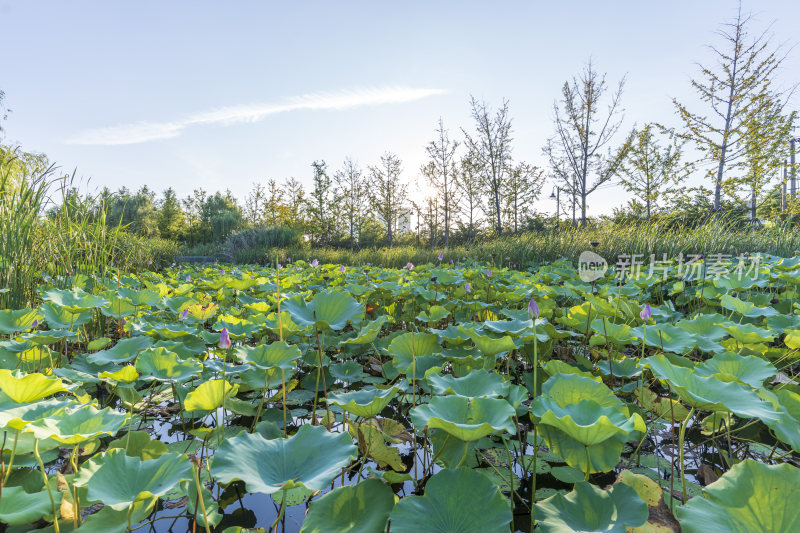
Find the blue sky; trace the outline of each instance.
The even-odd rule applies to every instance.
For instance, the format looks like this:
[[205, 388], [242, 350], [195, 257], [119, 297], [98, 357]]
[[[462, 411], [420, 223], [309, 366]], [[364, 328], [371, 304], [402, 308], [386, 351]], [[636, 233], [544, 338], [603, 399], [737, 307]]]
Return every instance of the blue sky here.
[[[0, 86], [12, 111], [6, 124], [6, 141], [20, 144], [25, 150], [45, 152], [66, 170], [74, 169], [94, 187], [149, 186], [159, 191], [171, 185], [183, 196], [198, 186], [208, 190], [229, 189], [242, 198], [253, 182], [295, 177], [309, 184], [313, 159], [325, 159], [334, 170], [348, 155], [364, 166], [376, 163], [382, 152], [391, 150], [402, 158], [406, 180], [415, 179], [440, 115], [453, 136], [461, 137], [459, 127], [471, 128], [468, 101], [470, 93], [494, 106], [508, 97], [513, 120], [514, 158], [545, 166], [541, 148], [552, 132], [552, 106], [564, 81], [577, 74], [590, 56], [612, 85], [627, 72], [628, 78], [623, 100], [626, 111], [625, 129], [652, 120], [676, 125], [670, 98], [694, 101], [689, 79], [696, 71], [695, 62], [707, 60], [718, 24], [736, 13], [735, 0], [652, 2], [632, 1], [512, 2], [163, 2], [57, 2], [0, 0]], [[800, 4], [794, 1], [744, 1], [762, 26], [774, 21], [775, 42], [794, 46], [792, 23], [800, 19]], [[589, 214], [608, 213], [627, 197], [620, 187], [605, 187], [589, 199]], [[785, 64], [782, 76], [786, 84], [797, 82], [800, 67], [795, 52]], [[554, 211], [548, 185], [538, 210]]]

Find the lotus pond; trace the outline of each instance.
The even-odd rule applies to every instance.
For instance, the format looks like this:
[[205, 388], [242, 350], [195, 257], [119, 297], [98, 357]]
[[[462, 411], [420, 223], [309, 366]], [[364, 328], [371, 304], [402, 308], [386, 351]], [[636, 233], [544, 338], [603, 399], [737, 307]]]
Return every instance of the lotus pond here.
[[172, 268], [165, 271], [43, 280], [38, 307], [0, 310], [0, 532], [240, 531], [248, 529], [300, 532], [478, 533], [520, 531], [567, 532], [800, 532], [800, 388], [796, 379], [800, 351], [800, 258], [765, 257], [747, 268], [735, 257], [722, 272], [700, 260], [691, 272], [667, 262], [656, 277], [644, 271], [621, 276], [613, 271], [588, 284], [566, 260], [526, 272], [486, 264], [426, 265], [396, 269], [296, 263], [277, 268], [241, 267]]

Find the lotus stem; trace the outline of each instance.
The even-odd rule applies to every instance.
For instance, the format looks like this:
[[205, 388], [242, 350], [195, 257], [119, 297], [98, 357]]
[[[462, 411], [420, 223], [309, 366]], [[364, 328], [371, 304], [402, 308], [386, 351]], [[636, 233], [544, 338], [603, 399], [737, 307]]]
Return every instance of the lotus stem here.
[[204, 500], [202, 493], [202, 486], [200, 482], [197, 463], [193, 463], [193, 471], [194, 479], [196, 484], [196, 488], [198, 495], [198, 501], [202, 512], [206, 533], [211, 533], [207, 512]]
[[[77, 487], [73, 484], [73, 523], [74, 529], [78, 528], [81, 522], [80, 517], [80, 507]], [[79, 451], [79, 445], [76, 443], [70, 458], [70, 462], [74, 474], [78, 474], [78, 464], [77, 459]]]
[[687, 500], [687, 495], [685, 475], [684, 450], [685, 431], [689, 421], [695, 412], [694, 407], [692, 407], [684, 421], [682, 423], [679, 432], [679, 448], [680, 472], [682, 487], [683, 503], [685, 504]]
[[11, 472], [14, 462], [18, 439], [19, 434], [19, 430], [15, 430], [14, 442], [12, 448], [8, 466], [6, 467], [5, 472], [3, 478], [3, 486], [6, 483]]
[[53, 525], [55, 533], [60, 533], [60, 530], [58, 522], [58, 510], [56, 507], [51, 488], [48, 483], [48, 479], [44, 465], [40, 455], [38, 447], [39, 439], [34, 437], [34, 455], [41, 470], [43, 481], [48, 493], [51, 504], [53, 515]]
[[585, 446], [585, 454], [587, 466], [586, 465], [585, 477], [585, 481], [588, 482], [590, 474], [591, 469], [590, 454], [589, 456], [588, 446]]
[[533, 440], [534, 444], [533, 455], [533, 470], [531, 474], [531, 527], [532, 532], [535, 525], [535, 509], [537, 478], [536, 480], [537, 472], [537, 461], [539, 445], [538, 444], [538, 429], [536, 425], [534, 425], [533, 430], [534, 439]]
[[283, 517], [285, 509], [286, 491], [283, 489], [282, 494], [281, 503], [279, 513], [272, 525], [270, 529], [277, 533], [277, 528], [278, 524]]

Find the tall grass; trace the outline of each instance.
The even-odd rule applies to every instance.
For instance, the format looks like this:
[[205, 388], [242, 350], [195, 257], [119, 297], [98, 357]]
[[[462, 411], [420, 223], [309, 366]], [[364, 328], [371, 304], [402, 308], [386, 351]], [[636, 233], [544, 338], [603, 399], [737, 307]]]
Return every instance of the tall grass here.
[[108, 206], [102, 196], [80, 196], [75, 194], [71, 179], [55, 176], [53, 167], [20, 179], [11, 173], [11, 165], [0, 160], [0, 289], [6, 289], [0, 296], [0, 308], [21, 308], [32, 304], [36, 299], [36, 287], [42, 283], [45, 275], [49, 277], [49, 284], [58, 287], [68, 287], [77, 274], [104, 277], [113, 269], [132, 271], [148, 266], [148, 262], [163, 265], [177, 254], [177, 243], [160, 239], [147, 239], [127, 233], [121, 223], [109, 224], [106, 218]]
[[620, 256], [638, 254], [641, 261], [648, 262], [653, 254], [659, 261], [665, 254], [668, 259], [676, 258], [681, 254], [717, 254], [764, 253], [787, 257], [800, 253], [800, 231], [787, 224], [778, 223], [767, 227], [747, 228], [723, 219], [709, 222], [697, 228], [680, 227], [669, 220], [629, 225], [599, 224], [583, 229], [565, 225], [540, 231], [477, 241], [470, 245], [453, 247], [447, 249], [413, 246], [363, 249], [354, 253], [340, 249], [287, 248], [265, 251], [260, 257], [250, 258], [252, 262], [270, 263], [277, 259], [282, 262], [288, 258], [310, 260], [315, 258], [324, 263], [364, 264], [400, 268], [410, 262], [415, 264], [438, 263], [438, 253], [443, 253], [443, 262], [471, 259], [506, 266], [528, 267], [561, 259], [576, 261], [583, 250], [595, 251], [613, 265]]

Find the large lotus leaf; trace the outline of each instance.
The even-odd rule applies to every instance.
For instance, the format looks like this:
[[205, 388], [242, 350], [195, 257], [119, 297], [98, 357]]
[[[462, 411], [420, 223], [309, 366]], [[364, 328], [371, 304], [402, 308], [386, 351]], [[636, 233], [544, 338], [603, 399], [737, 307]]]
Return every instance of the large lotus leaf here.
[[643, 408], [661, 418], [673, 421], [682, 421], [689, 415], [689, 410], [679, 402], [673, 399], [660, 396], [648, 388], [637, 387], [634, 393]]
[[723, 308], [733, 311], [745, 317], [753, 318], [758, 317], [769, 317], [777, 315], [778, 311], [771, 307], [759, 307], [751, 302], [747, 302], [728, 294], [724, 294], [720, 299], [720, 303]]
[[302, 326], [314, 326], [321, 329], [329, 328], [336, 331], [343, 329], [348, 323], [364, 311], [362, 306], [349, 294], [341, 292], [318, 292], [310, 302], [293, 299], [287, 300], [283, 305], [284, 309], [289, 312], [296, 323]]
[[447, 342], [449, 346], [457, 346], [463, 344], [470, 339], [466, 333], [456, 325], [451, 325], [446, 328], [441, 330], [432, 329], [431, 331], [436, 334], [439, 339]]
[[42, 294], [42, 299], [47, 302], [51, 302], [57, 306], [74, 314], [78, 313], [102, 306], [108, 303], [103, 297], [90, 294], [79, 288], [65, 289], [64, 290], [52, 289]]
[[304, 487], [313, 491], [324, 489], [331, 481], [356, 455], [357, 449], [348, 433], [337, 434], [329, 432], [322, 426], [302, 425], [296, 434], [286, 439], [269, 440], [256, 433], [241, 433], [235, 437], [225, 440], [215, 454], [212, 466], [212, 473], [220, 482], [227, 483], [237, 479], [244, 481], [248, 491], [269, 494], [298, 487]]
[[135, 365], [135, 369], [142, 374], [142, 379], [175, 382], [184, 382], [199, 374], [202, 369], [201, 363], [192, 359], [180, 359], [177, 354], [162, 347], [145, 349], [138, 355]]
[[750, 388], [735, 382], [725, 382], [715, 377], [704, 377], [696, 374], [693, 368], [675, 365], [662, 354], [657, 354], [642, 361], [653, 373], [659, 379], [667, 382], [675, 393], [687, 404], [698, 409], [714, 411], [729, 411], [743, 418], [755, 417], [764, 420], [777, 420], [778, 414]]
[[788, 464], [766, 465], [749, 459], [735, 465], [718, 480], [704, 488], [704, 497], [695, 497], [675, 512], [683, 530], [687, 533], [706, 533], [712, 531], [721, 531], [734, 533], [764, 533], [800, 531], [800, 469]]
[[351, 360], [343, 363], [339, 363], [330, 365], [329, 370], [333, 377], [346, 383], [352, 383], [372, 378], [364, 372], [362, 365], [355, 361]]
[[794, 451], [800, 452], [800, 394], [794, 392], [787, 389], [780, 390], [776, 393], [762, 389], [758, 391], [759, 396], [770, 402], [778, 414], [778, 420], [764, 420], [764, 422], [769, 428], [773, 430], [778, 439], [790, 445]]
[[39, 310], [31, 309], [21, 309], [19, 310], [0, 310], [0, 334], [4, 334], [9, 335], [29, 330], [32, 328], [35, 321], [42, 321], [43, 315]]
[[280, 320], [279, 322], [277, 313], [272, 313], [267, 316], [264, 321], [265, 327], [276, 335], [280, 335], [281, 330], [283, 338], [288, 338], [302, 331], [307, 326], [302, 326], [297, 324], [292, 320], [292, 316], [286, 311], [282, 311], [280, 314]]
[[88, 485], [88, 497], [90, 501], [99, 501], [114, 510], [126, 509], [137, 500], [163, 496], [177, 485], [184, 479], [192, 479], [192, 467], [188, 458], [182, 454], [166, 453], [155, 459], [145, 460], [127, 455], [123, 449], [113, 449], [91, 461], [95, 462], [96, 467], [82, 468], [73, 482], [78, 486]]
[[187, 411], [212, 411], [222, 406], [226, 397], [235, 396], [240, 385], [232, 385], [225, 380], [216, 379], [203, 382], [195, 389], [188, 393], [184, 401], [184, 409]]
[[731, 352], [721, 352], [710, 359], [699, 364], [695, 368], [696, 373], [703, 376], [714, 376], [724, 381], [731, 381], [735, 380], [749, 385], [755, 388], [761, 387], [765, 379], [774, 376], [777, 372], [776, 368], [771, 364], [758, 357], [741, 355]]
[[88, 361], [95, 364], [114, 363], [122, 363], [130, 361], [134, 359], [140, 351], [149, 347], [153, 344], [153, 340], [149, 337], [145, 336], [137, 336], [119, 340], [112, 348], [96, 352], [87, 356]]
[[717, 313], [701, 314], [695, 319], [687, 319], [681, 320], [674, 325], [697, 337], [704, 338], [713, 341], [718, 341], [723, 339], [729, 335], [722, 326], [731, 324], [725, 317]]
[[613, 438], [623, 441], [628, 440], [631, 433], [646, 431], [645, 423], [639, 415], [635, 413], [629, 417], [618, 408], [604, 407], [590, 399], [584, 399], [577, 403], [565, 406], [561, 406], [551, 398], [543, 395], [536, 398], [532, 405], [531, 412], [540, 425], [547, 425], [557, 428], [573, 439], [585, 446], [591, 446]]
[[141, 290], [128, 287], [121, 287], [116, 291], [120, 297], [129, 300], [135, 307], [148, 306], [153, 306], [160, 298], [160, 293], [149, 290]]
[[426, 323], [430, 325], [440, 321], [450, 315], [450, 311], [443, 307], [438, 305], [434, 305], [425, 310], [424, 310], [417, 315], [416, 320]]
[[371, 388], [366, 388], [349, 392], [335, 393], [328, 393], [326, 400], [329, 404], [338, 405], [344, 410], [355, 416], [369, 418], [377, 416], [389, 404], [396, 394], [398, 389], [395, 386], [385, 390]]
[[443, 470], [431, 477], [426, 484], [424, 496], [405, 496], [395, 507], [391, 514], [391, 532], [396, 533], [503, 533], [508, 531], [510, 523], [513, 517], [508, 504], [496, 485], [487, 477], [477, 472], [464, 468], [453, 470]]
[[513, 435], [516, 431], [515, 425], [512, 418], [515, 414], [515, 410], [507, 401], [494, 398], [469, 398], [461, 396], [433, 397], [430, 402], [413, 408], [410, 413], [413, 423], [419, 428], [426, 426], [431, 429], [438, 428], [463, 441], [474, 441], [496, 432], [507, 431]]
[[0, 369], [0, 390], [17, 403], [24, 403], [33, 402], [59, 392], [67, 390], [60, 379], [56, 377], [49, 377], [39, 373], [26, 374], [18, 370], [14, 371], [4, 369]]
[[390, 512], [395, 504], [394, 495], [389, 486], [375, 479], [368, 479], [355, 485], [340, 487], [311, 503], [301, 528], [300, 533], [381, 533], [385, 531]]
[[76, 333], [72, 331], [62, 330], [50, 330], [44, 331], [38, 330], [20, 336], [19, 339], [29, 341], [34, 345], [38, 346], [45, 345], [51, 345], [66, 340], [72, 341], [77, 339]]
[[722, 326], [735, 340], [742, 344], [755, 344], [767, 342], [772, 342], [774, 339], [774, 332], [769, 329], [760, 328], [751, 324], [734, 324], [732, 325], [726, 325]]
[[118, 439], [111, 441], [108, 445], [109, 450], [117, 448], [125, 449], [128, 456], [134, 457], [138, 457], [143, 460], [155, 459], [168, 452], [167, 446], [164, 442], [157, 440], [151, 440], [150, 434], [145, 431], [134, 431], [124, 435]]
[[592, 378], [576, 374], [557, 374], [545, 382], [542, 388], [542, 394], [551, 398], [561, 407], [577, 403], [585, 399], [590, 399], [603, 407], [619, 408], [623, 404], [608, 387]]
[[495, 397], [502, 396], [504, 391], [508, 391], [508, 384], [503, 377], [495, 373], [490, 373], [484, 370], [473, 370], [463, 377], [457, 378], [453, 375], [431, 374], [427, 379], [431, 386], [434, 393], [438, 395], [452, 394], [467, 397]]
[[362, 326], [357, 336], [343, 342], [346, 344], [368, 344], [373, 342], [377, 337], [382, 327], [390, 318], [386, 315], [381, 315], [376, 319]]
[[113, 381], [117, 383], [132, 383], [138, 380], [139, 375], [134, 366], [128, 365], [116, 368], [114, 371], [104, 371], [98, 374], [98, 378]]
[[514, 320], [504, 320], [486, 321], [484, 324], [484, 328], [494, 333], [501, 334], [505, 334], [513, 336], [519, 336], [524, 334], [533, 329], [533, 320], [529, 319], [520, 320], [516, 319]]
[[87, 323], [92, 319], [92, 311], [88, 310], [80, 312], [72, 313], [68, 309], [60, 307], [52, 302], [44, 302], [39, 306], [44, 315], [44, 318], [50, 328], [75, 330]]
[[[21, 487], [7, 487], [3, 488], [0, 500], [0, 521], [10, 526], [18, 526], [27, 525], [45, 517], [52, 519], [52, 506], [47, 490], [30, 494]], [[60, 503], [62, 493], [54, 491], [53, 496], [57, 507]]]
[[101, 313], [105, 316], [118, 319], [135, 315], [139, 309], [130, 300], [120, 297], [116, 292], [106, 291], [102, 296], [108, 300], [108, 305], [100, 308]]
[[436, 336], [426, 333], [420, 333], [406, 332], [394, 338], [388, 348], [388, 352], [403, 363], [396, 365], [398, 369], [407, 367], [406, 363], [410, 363], [412, 359], [435, 354], [441, 353], [442, 349], [437, 340]]
[[127, 420], [128, 416], [117, 412], [109, 408], [99, 410], [90, 404], [74, 408], [68, 407], [51, 415], [28, 424], [27, 429], [34, 432], [38, 439], [51, 438], [67, 444], [77, 444], [101, 435], [114, 435], [122, 428]]
[[657, 324], [650, 325], [645, 328], [641, 326], [633, 329], [634, 334], [639, 338], [644, 338], [645, 344], [652, 347], [656, 347], [672, 353], [683, 354], [690, 352], [696, 345], [696, 339], [694, 335], [679, 327], [671, 324]]
[[490, 356], [494, 356], [498, 354], [516, 349], [516, 345], [511, 337], [507, 335], [500, 337], [493, 335], [495, 334], [488, 335], [478, 332], [474, 326], [470, 328], [463, 328], [463, 332], [467, 333], [478, 349], [485, 355]]
[[78, 405], [75, 401], [69, 401], [52, 399], [39, 401], [34, 403], [24, 404], [17, 404], [4, 395], [0, 394], [0, 427], [7, 427], [13, 429], [22, 429], [28, 424], [59, 413], [65, 408]]
[[585, 482], [579, 482], [568, 495], [556, 494], [536, 505], [540, 530], [545, 533], [601, 532], [606, 533], [625, 533], [627, 529], [643, 525], [648, 519], [649, 513], [647, 505], [632, 487], [622, 484], [616, 484], [609, 490], [603, 490]]
[[291, 370], [295, 365], [296, 360], [301, 357], [301, 350], [295, 345], [291, 345], [282, 340], [268, 345], [264, 344], [252, 347], [250, 346], [241, 346], [236, 349], [236, 356], [243, 363], [249, 363], [260, 369], [266, 369], [277, 368], [285, 370]]

